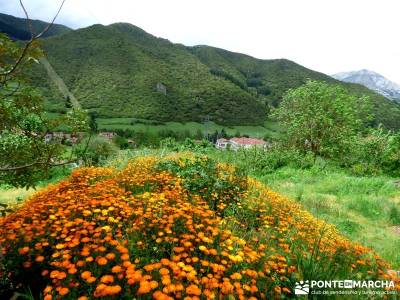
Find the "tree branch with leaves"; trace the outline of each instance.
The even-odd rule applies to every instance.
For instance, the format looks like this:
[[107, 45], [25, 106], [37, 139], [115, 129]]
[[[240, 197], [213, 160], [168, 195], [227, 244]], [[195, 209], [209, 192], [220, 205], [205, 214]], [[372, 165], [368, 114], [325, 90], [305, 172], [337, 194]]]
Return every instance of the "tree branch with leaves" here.
[[61, 2], [58, 10], [50, 23], [38, 33], [33, 32], [33, 27], [27, 10], [21, 0], [20, 4], [25, 14], [27, 25], [32, 37], [22, 46], [18, 43], [9, 39], [5, 34], [0, 34], [0, 183], [7, 183], [15, 186], [28, 187], [33, 186], [47, 175], [51, 168], [70, 164], [79, 160], [79, 156], [73, 155], [74, 151], [62, 144], [60, 140], [54, 139], [50, 141], [45, 137], [48, 133], [59, 130], [61, 127], [73, 135], [81, 132], [88, 131], [88, 117], [86, 112], [77, 108], [71, 108], [67, 113], [56, 118], [50, 118], [45, 110], [43, 98], [39, 89], [32, 86], [27, 75], [27, 71], [33, 63], [38, 63], [39, 59], [43, 54], [39, 45], [41, 37], [50, 29], [63, 7], [65, 0]]

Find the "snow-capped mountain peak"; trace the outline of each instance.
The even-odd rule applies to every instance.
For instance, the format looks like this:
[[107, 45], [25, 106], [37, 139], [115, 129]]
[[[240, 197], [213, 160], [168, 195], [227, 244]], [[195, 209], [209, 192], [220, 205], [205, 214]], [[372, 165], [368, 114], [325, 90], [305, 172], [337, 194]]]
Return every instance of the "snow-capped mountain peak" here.
[[389, 80], [383, 76], [375, 72], [369, 70], [364, 69], [357, 71], [355, 71], [338, 73], [331, 76], [334, 78], [341, 81], [361, 84], [365, 86], [370, 89], [375, 91], [390, 99], [400, 103], [400, 85]]

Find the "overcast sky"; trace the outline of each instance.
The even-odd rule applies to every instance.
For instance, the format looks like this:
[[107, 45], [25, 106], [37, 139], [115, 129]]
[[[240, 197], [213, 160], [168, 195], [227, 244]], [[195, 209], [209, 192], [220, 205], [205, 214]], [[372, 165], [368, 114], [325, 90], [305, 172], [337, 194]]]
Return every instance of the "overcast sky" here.
[[[128, 22], [140, 27], [151, 34], [168, 39], [173, 42], [188, 45], [205, 44], [251, 55], [261, 59], [287, 58], [307, 67], [327, 74], [362, 69], [371, 69], [400, 84], [400, 0], [216, 0], [67, 0], [57, 22], [75, 28], [85, 27], [95, 23], [108, 24], [116, 22]], [[56, 10], [60, 0], [24, 0], [32, 18], [49, 21]], [[0, 12], [22, 17], [23, 13], [17, 0], [0, 0]]]

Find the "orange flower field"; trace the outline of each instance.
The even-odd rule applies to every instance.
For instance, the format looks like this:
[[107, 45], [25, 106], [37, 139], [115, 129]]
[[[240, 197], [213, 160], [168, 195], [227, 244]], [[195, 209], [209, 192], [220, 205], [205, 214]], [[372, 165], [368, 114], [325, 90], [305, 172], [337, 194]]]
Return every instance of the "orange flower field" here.
[[276, 299], [293, 297], [295, 281], [308, 279], [329, 280], [334, 279], [381, 280], [395, 280], [399, 290], [399, 281], [388, 273], [390, 266], [369, 249], [354, 243], [341, 236], [335, 228], [315, 218], [299, 205], [270, 190], [255, 180], [248, 178], [233, 167], [217, 163], [206, 157], [183, 154], [161, 158], [143, 157], [134, 159], [122, 170], [107, 168], [82, 168], [74, 170], [69, 178], [38, 192], [17, 211], [0, 219], [1, 275], [11, 291], [29, 287], [34, 294], [41, 294], [44, 299], [179, 299]]

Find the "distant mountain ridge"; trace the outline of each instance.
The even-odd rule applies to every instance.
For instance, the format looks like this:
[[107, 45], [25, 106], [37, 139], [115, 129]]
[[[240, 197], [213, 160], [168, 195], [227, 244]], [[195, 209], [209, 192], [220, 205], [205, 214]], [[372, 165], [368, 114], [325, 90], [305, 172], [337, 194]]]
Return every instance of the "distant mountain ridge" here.
[[[4, 33], [14, 39], [19, 40], [28, 40], [31, 38], [31, 34], [27, 24], [26, 20], [22, 18], [18, 18], [7, 14], [0, 13], [0, 32]], [[44, 38], [56, 35], [67, 32], [73, 30], [66, 26], [57, 24], [53, 24], [49, 30], [43, 35]], [[31, 22], [34, 33], [40, 33], [49, 23], [38, 20], [31, 20]]]
[[[400, 106], [379, 94], [359, 84], [341, 82], [325, 74], [308, 69], [287, 59], [277, 59], [263, 60], [246, 55], [208, 46], [187, 47], [181, 44], [175, 44], [165, 39], [156, 37], [131, 24], [123, 23], [116, 23], [106, 26], [99, 24], [76, 30], [68, 30], [42, 40], [41, 43], [51, 66], [64, 82], [66, 86], [84, 108], [95, 113], [100, 117], [111, 118], [117, 117], [143, 119], [156, 121], [201, 122], [206, 118], [220, 125], [260, 125], [264, 123], [269, 108], [278, 106], [286, 91], [304, 84], [308, 80], [317, 80], [340, 85], [355, 94], [369, 96], [373, 104], [374, 126], [382, 122], [387, 128], [400, 129]], [[37, 65], [29, 74], [34, 85], [41, 88], [47, 102], [46, 106], [49, 111], [61, 113], [65, 112], [68, 101], [49, 78], [43, 66]]]
[[361, 84], [373, 90], [390, 99], [400, 103], [400, 85], [389, 80], [383, 76], [375, 72], [363, 69], [358, 71], [344, 72], [338, 73], [333, 75], [334, 78], [342, 81]]

